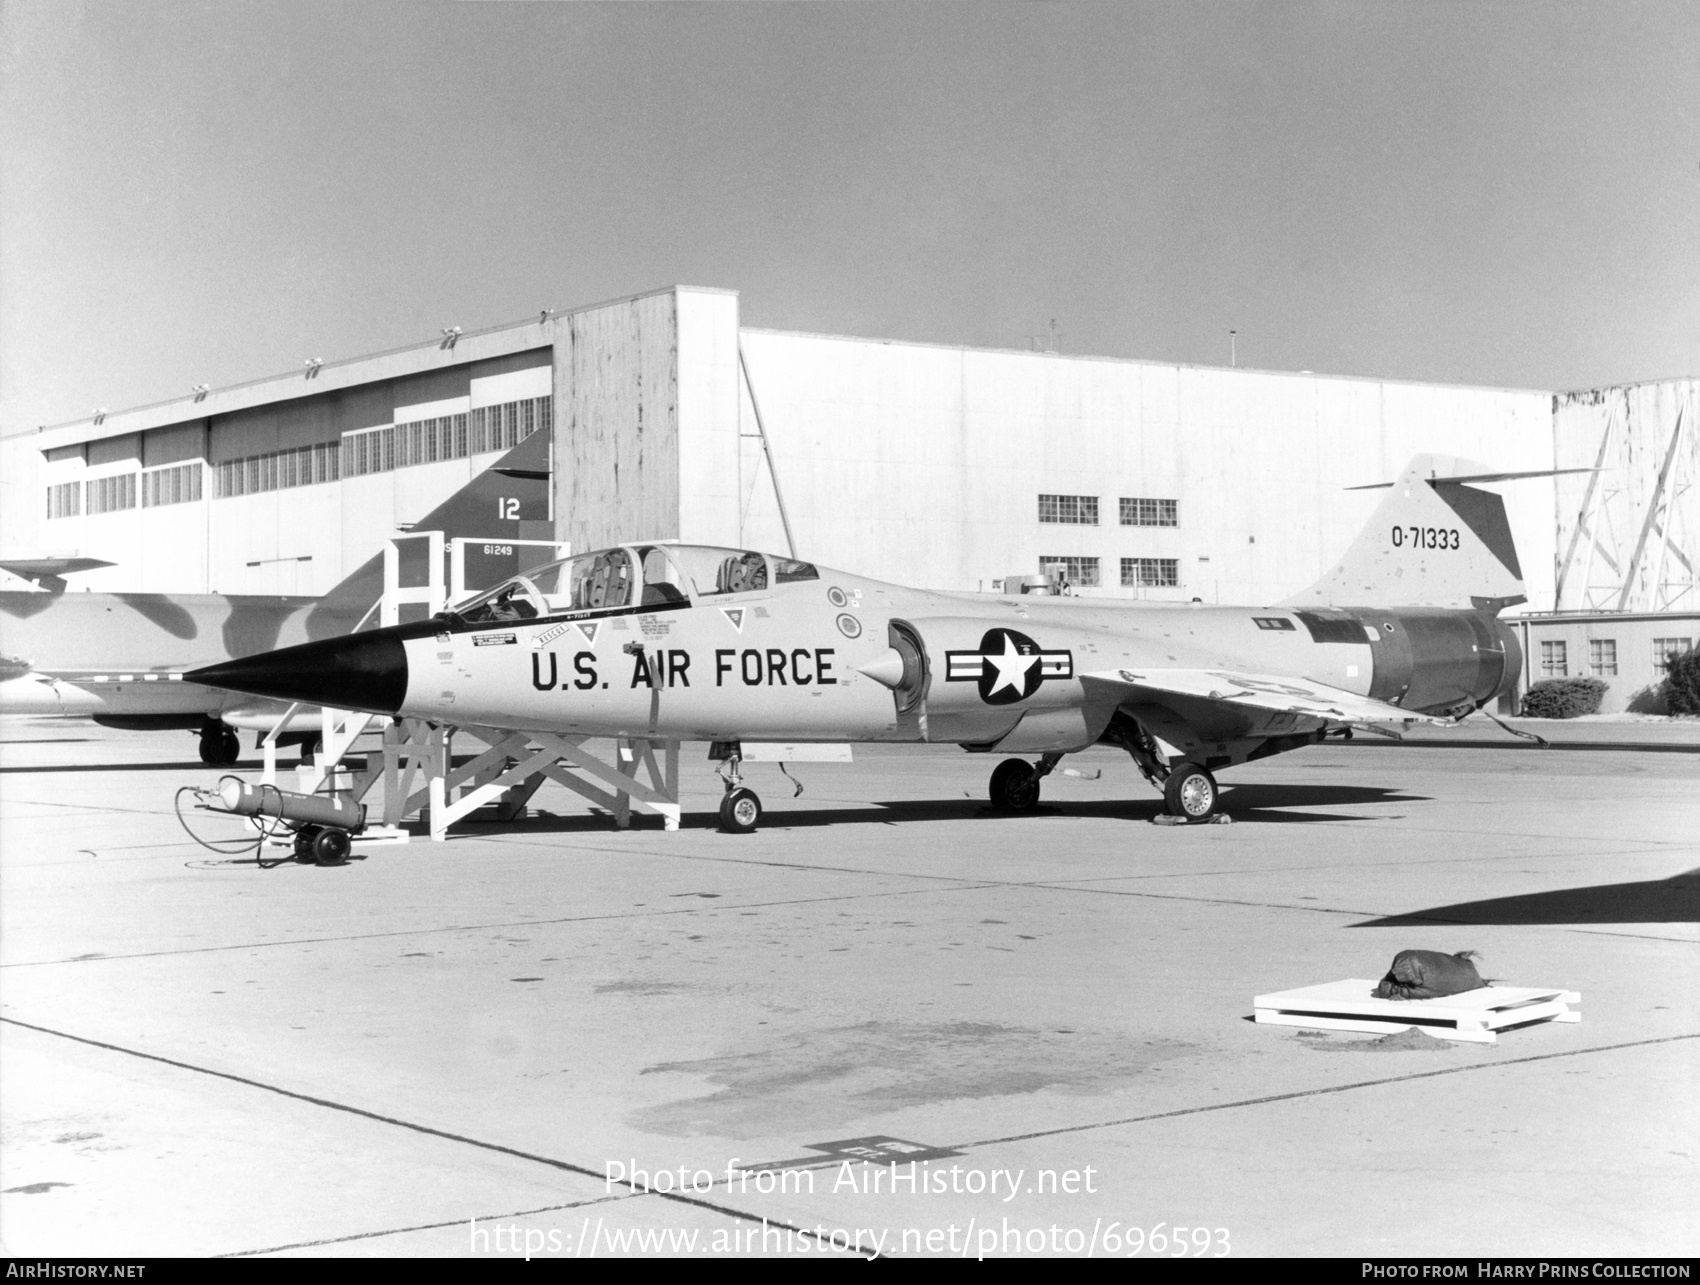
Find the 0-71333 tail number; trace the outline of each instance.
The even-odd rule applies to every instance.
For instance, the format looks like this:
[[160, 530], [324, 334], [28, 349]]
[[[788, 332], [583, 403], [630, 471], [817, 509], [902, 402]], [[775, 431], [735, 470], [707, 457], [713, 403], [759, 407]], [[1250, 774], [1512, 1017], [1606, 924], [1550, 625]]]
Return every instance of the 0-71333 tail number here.
[[1397, 526], [1391, 527], [1391, 543], [1394, 548], [1437, 549], [1457, 550], [1461, 548], [1460, 531], [1456, 528]]

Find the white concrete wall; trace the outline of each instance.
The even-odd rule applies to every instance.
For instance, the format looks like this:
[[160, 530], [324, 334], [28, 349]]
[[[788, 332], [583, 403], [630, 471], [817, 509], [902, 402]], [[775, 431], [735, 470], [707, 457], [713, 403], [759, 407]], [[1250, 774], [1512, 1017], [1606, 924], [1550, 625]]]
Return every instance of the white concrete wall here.
[[[734, 292], [683, 288], [678, 289], [678, 421], [681, 426], [678, 451], [679, 537], [689, 542], [728, 545], [740, 545], [738, 522], [740, 506], [740, 434], [738, 351], [738, 297]], [[753, 416], [743, 421], [748, 432], [755, 432]]]
[[[187, 593], [186, 584], [198, 589], [207, 584], [209, 557], [213, 545], [209, 539], [210, 505], [205, 498], [207, 478], [203, 468], [203, 499], [142, 509], [138, 520], [140, 583], [135, 576], [136, 566], [118, 566], [100, 573], [123, 589], [154, 593]], [[81, 584], [85, 577], [75, 577], [72, 583]]]
[[45, 492], [47, 468], [40, 452], [37, 433], [29, 432], [0, 438], [0, 554], [13, 557], [40, 556], [45, 552], [60, 553], [65, 551], [56, 544], [62, 523], [45, 520]]
[[[1375, 507], [1375, 492], [1344, 492], [1346, 486], [1388, 480], [1416, 453], [1461, 455], [1506, 470], [1552, 467], [1551, 394], [943, 347], [744, 329], [742, 338], [802, 556], [870, 575], [937, 588], [976, 589], [1010, 572], [1037, 572], [1041, 556], [1097, 556], [1107, 595], [1254, 603], [1274, 600], [1314, 582], [1344, 551]], [[1550, 483], [1541, 481], [1497, 487], [1505, 494], [1533, 606], [1551, 604], [1553, 543]], [[752, 443], [741, 456], [745, 501], [742, 542], [772, 549], [784, 548], [765, 475], [752, 486]], [[1174, 590], [1121, 590], [1121, 557], [1177, 557], [1182, 583]], [[1040, 525], [1036, 516], [1041, 492], [1099, 496], [1098, 526]], [[1122, 496], [1178, 499], [1179, 528], [1120, 527], [1117, 501]]]

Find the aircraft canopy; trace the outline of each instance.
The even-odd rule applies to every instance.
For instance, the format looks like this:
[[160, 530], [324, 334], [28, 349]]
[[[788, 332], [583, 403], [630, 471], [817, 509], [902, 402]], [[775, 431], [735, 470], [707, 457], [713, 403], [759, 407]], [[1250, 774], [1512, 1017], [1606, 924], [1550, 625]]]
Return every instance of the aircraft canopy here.
[[775, 585], [818, 579], [818, 570], [810, 563], [749, 550], [693, 545], [649, 544], [610, 548], [553, 562], [510, 579], [454, 609], [453, 614], [466, 623], [479, 624], [528, 620], [574, 612], [687, 603], [698, 599], [767, 591]]

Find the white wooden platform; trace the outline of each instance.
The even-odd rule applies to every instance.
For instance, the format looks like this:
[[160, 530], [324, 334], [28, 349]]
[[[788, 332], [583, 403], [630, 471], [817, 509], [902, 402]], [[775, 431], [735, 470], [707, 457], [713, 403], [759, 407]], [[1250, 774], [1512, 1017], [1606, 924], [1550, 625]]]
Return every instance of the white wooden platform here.
[[1256, 1022], [1317, 1029], [1388, 1034], [1416, 1027], [1437, 1038], [1494, 1044], [1499, 1030], [1536, 1022], [1580, 1022], [1581, 1014], [1569, 1006], [1581, 1004], [1580, 992], [1551, 988], [1490, 986], [1438, 999], [1420, 1000], [1376, 999], [1373, 994], [1378, 982], [1365, 979], [1348, 979], [1254, 997]]

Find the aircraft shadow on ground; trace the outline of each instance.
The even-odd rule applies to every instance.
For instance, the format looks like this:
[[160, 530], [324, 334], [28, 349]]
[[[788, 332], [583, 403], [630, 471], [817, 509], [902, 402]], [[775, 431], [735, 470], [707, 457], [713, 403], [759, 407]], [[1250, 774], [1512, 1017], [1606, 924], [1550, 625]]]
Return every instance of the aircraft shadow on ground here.
[[[0, 774], [137, 772], [144, 771], [257, 772], [263, 768], [263, 759], [244, 757], [234, 764], [216, 768], [197, 760], [169, 762], [14, 765], [0, 767]], [[279, 775], [288, 774], [291, 780], [283, 782], [283, 788], [292, 789], [293, 775], [300, 763], [294, 757], [284, 757], [278, 764]], [[455, 756], [454, 766], [458, 767], [472, 760], [473, 756]], [[11, 744], [29, 742], [5, 742]]]
[[[1238, 820], [1243, 812], [1257, 814], [1246, 819], [1267, 820], [1301, 819], [1303, 815], [1284, 811], [1291, 808], [1399, 804], [1429, 802], [1431, 797], [1408, 793], [1396, 787], [1358, 786], [1339, 784], [1294, 784], [1284, 785], [1249, 783], [1224, 787], [1220, 807]], [[1326, 819], [1364, 819], [1359, 817], [1329, 815]]]
[[[824, 826], [979, 821], [1008, 821], [1025, 818], [1072, 817], [1149, 822], [1164, 810], [1154, 792], [1147, 797], [1122, 800], [1043, 803], [1034, 812], [1023, 814], [997, 811], [981, 798], [888, 801], [840, 808], [786, 808], [767, 811], [762, 828], [808, 828]], [[1223, 809], [1238, 823], [1305, 823], [1365, 820], [1365, 815], [1308, 810], [1316, 807], [1421, 802], [1427, 798], [1388, 788], [1320, 785], [1276, 786], [1250, 785], [1223, 792]], [[535, 815], [510, 823], [476, 820], [462, 823], [455, 832], [469, 835], [485, 831], [528, 833], [593, 833], [610, 829], [610, 815], [597, 810], [587, 815]], [[687, 829], [715, 828], [718, 819], [710, 812], [686, 812], [680, 824]], [[661, 827], [659, 818], [633, 809], [634, 828], [653, 829]]]
[[[172, 771], [177, 772], [189, 771], [198, 773], [258, 771], [263, 765], [258, 761], [242, 761], [228, 767], [212, 767], [197, 760], [190, 761], [134, 763], [19, 765], [0, 767], [0, 774], [73, 773], [115, 773]], [[280, 773], [286, 768], [293, 774], [294, 764], [280, 765]]]
[[1451, 904], [1352, 924], [1360, 928], [1404, 926], [1439, 923], [1495, 925], [1551, 925], [1694, 922], [1700, 919], [1700, 867], [1662, 880], [1599, 885]]

